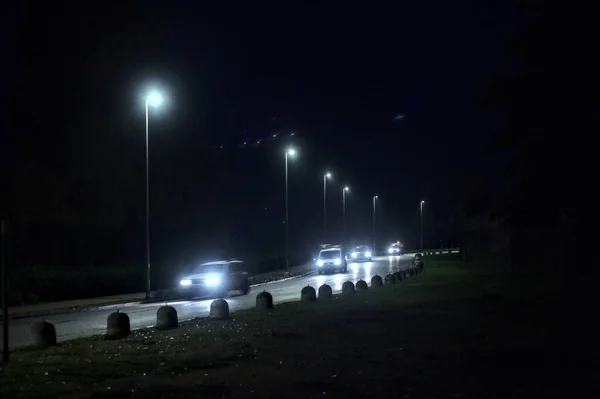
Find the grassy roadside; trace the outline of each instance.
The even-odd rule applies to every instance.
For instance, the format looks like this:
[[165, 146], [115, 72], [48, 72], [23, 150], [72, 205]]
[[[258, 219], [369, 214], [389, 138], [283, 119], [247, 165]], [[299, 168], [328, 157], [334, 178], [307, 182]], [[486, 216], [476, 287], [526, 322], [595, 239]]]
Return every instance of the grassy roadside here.
[[306, 398], [326, 396], [343, 397], [443, 397], [468, 398], [581, 396], [599, 386], [593, 386], [598, 369], [598, 351], [593, 330], [581, 330], [573, 338], [568, 303], [544, 286], [529, 287], [497, 272], [479, 267], [433, 257], [427, 260], [425, 273], [393, 285], [348, 297], [282, 305], [269, 312], [251, 310], [235, 313], [230, 321], [196, 319], [182, 324], [179, 329], [166, 332], [137, 331], [123, 341], [108, 341], [98, 338], [75, 340], [47, 350], [26, 349], [14, 352], [9, 367], [0, 374], [0, 395], [9, 398], [70, 397], [118, 398], [123, 397], [164, 398], [228, 397], [232, 398], [265, 397]]

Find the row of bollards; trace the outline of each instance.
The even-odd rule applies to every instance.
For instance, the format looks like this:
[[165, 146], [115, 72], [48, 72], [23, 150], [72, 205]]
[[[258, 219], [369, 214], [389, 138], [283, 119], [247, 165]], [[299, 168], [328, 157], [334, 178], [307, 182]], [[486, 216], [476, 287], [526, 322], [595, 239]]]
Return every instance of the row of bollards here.
[[[424, 271], [424, 263], [421, 254], [416, 254], [410, 268], [388, 274], [383, 278], [375, 274], [371, 279], [371, 288], [378, 288], [401, 281]], [[129, 336], [131, 332], [130, 319], [128, 315], [117, 310], [109, 315], [107, 320], [106, 339], [119, 339]], [[57, 342], [56, 330], [52, 323], [45, 321], [36, 321], [31, 328], [31, 333], [33, 344], [39, 347], [55, 346]], [[155, 329], [160, 330], [167, 330], [179, 327], [177, 311], [173, 306], [163, 305], [157, 311]], [[209, 318], [213, 319], [222, 320], [230, 318], [229, 304], [223, 299], [215, 299], [210, 306]], [[367, 291], [369, 287], [366, 281], [361, 279], [355, 284], [349, 280], [342, 284], [342, 295], [347, 295]], [[256, 296], [256, 308], [264, 310], [273, 309], [273, 297], [269, 292], [263, 291]], [[316, 301], [317, 293], [313, 287], [308, 285], [301, 290], [301, 301]], [[332, 287], [327, 284], [322, 284], [318, 290], [318, 299], [326, 299], [334, 297]]]

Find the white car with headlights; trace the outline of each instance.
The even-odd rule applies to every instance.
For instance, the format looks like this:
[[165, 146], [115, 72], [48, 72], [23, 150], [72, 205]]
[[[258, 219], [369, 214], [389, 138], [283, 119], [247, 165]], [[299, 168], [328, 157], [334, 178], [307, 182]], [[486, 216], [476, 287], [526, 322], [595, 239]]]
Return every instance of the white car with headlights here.
[[248, 293], [250, 288], [248, 278], [248, 274], [244, 269], [244, 263], [239, 260], [228, 260], [203, 263], [193, 268], [190, 274], [183, 276], [179, 282], [179, 288], [183, 296], [189, 298], [210, 296], [211, 297], [222, 297], [227, 295], [232, 291], [239, 291], [244, 295]]
[[318, 258], [316, 259], [316, 263], [318, 274], [323, 274], [328, 271], [347, 272], [347, 262], [341, 246], [334, 246], [323, 249], [319, 252]]
[[368, 262], [372, 261], [372, 251], [369, 247], [365, 246], [356, 246], [351, 254], [351, 259], [356, 262], [363, 261], [368, 261]]
[[402, 244], [398, 243], [393, 243], [388, 249], [388, 254], [391, 255], [402, 255], [404, 254], [404, 250]]

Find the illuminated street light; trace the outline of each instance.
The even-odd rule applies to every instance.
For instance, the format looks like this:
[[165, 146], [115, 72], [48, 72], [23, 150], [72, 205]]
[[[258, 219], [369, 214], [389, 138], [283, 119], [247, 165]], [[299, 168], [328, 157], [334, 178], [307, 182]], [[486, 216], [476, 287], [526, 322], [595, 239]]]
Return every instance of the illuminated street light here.
[[420, 214], [421, 234], [421, 251], [423, 251], [423, 206], [425, 203], [425, 201], [423, 199], [420, 203]]
[[377, 252], [376, 245], [376, 201], [378, 198], [378, 196], [376, 195], [374, 196], [373, 197], [373, 251]]
[[332, 177], [332, 173], [326, 172], [323, 177], [324, 190], [323, 191], [323, 201], [324, 221], [324, 231], [326, 231], [326, 193], [327, 183], [327, 179]]
[[342, 191], [343, 197], [343, 243], [345, 246], [346, 240], [346, 192], [350, 191], [348, 186], [344, 187]]
[[288, 156], [294, 157], [296, 155], [296, 151], [292, 148], [289, 148], [285, 153], [285, 191], [286, 189], [285, 198], [285, 261], [286, 271], [290, 270], [289, 269], [289, 219], [288, 196]]
[[148, 131], [149, 109], [149, 105], [156, 106], [160, 106], [163, 101], [163, 97], [157, 92], [150, 92], [147, 96], [145, 102], [145, 119], [146, 125], [145, 136], [146, 158], [146, 263], [147, 267], [146, 290], [146, 299], [150, 299], [150, 292], [151, 288], [150, 277], [151, 273], [150, 254], [150, 211], [149, 188], [149, 138]]

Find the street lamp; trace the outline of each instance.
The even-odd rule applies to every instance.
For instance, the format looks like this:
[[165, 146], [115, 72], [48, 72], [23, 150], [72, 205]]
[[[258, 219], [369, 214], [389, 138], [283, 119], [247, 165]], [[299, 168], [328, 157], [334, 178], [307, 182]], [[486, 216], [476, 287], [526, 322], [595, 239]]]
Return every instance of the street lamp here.
[[346, 240], [346, 192], [350, 191], [348, 186], [344, 187], [342, 191], [343, 197], [343, 243], [345, 246]]
[[285, 196], [285, 261], [286, 271], [289, 271], [289, 222], [288, 199], [288, 156], [295, 156], [296, 152], [293, 148], [291, 148], [285, 151], [285, 187], [286, 191]]
[[150, 260], [150, 211], [149, 188], [149, 138], [148, 131], [149, 109], [149, 105], [156, 106], [160, 106], [164, 100], [159, 92], [150, 92], [146, 98], [145, 103], [145, 136], [146, 158], [146, 260], [147, 270], [146, 293], [146, 299], [150, 299], [150, 291], [151, 287], [150, 278], [151, 269]]
[[421, 251], [423, 251], [423, 206], [425, 203], [425, 201], [423, 199], [420, 203], [420, 232], [421, 240], [420, 238], [421, 244]]
[[323, 202], [324, 222], [324, 230], [326, 230], [326, 195], [327, 179], [332, 177], [331, 173], [328, 172], [324, 174], [323, 179]]
[[378, 196], [376, 195], [374, 196], [373, 197], [373, 251], [377, 252], [376, 251], [376, 201], [378, 198]]

